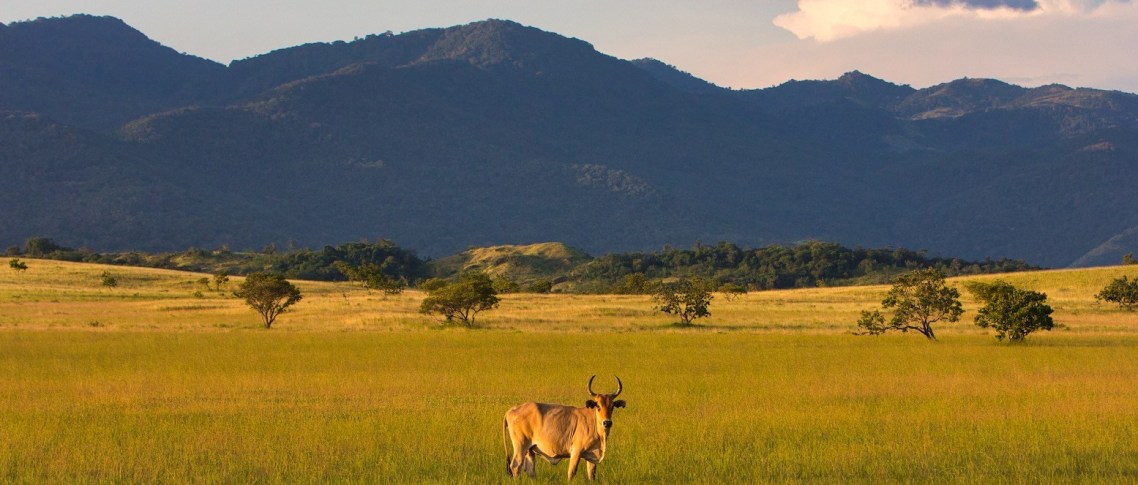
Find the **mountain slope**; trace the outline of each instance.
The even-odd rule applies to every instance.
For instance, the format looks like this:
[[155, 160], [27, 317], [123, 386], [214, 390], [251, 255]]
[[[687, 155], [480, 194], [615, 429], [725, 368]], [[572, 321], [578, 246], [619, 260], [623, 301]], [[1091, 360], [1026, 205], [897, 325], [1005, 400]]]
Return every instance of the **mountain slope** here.
[[80, 15], [66, 18], [43, 18], [31, 21], [14, 23], [0, 29], [0, 87], [0, 109], [39, 112], [59, 121], [90, 129], [101, 130], [114, 127], [139, 116], [191, 103], [206, 95], [212, 79], [224, 73], [224, 67], [211, 61], [179, 53], [154, 41], [116, 18]]
[[[271, 242], [316, 246], [338, 241], [387, 238], [434, 256], [470, 247], [557, 240], [595, 254], [724, 240], [750, 246], [815, 238], [868, 246], [899, 245], [965, 258], [1014, 257], [1045, 265], [1067, 265], [1107, 241], [1125, 251], [1128, 238], [1111, 239], [1138, 225], [1138, 207], [1125, 175], [1138, 169], [1138, 95], [1049, 85], [1031, 90], [993, 80], [960, 80], [919, 90], [853, 72], [831, 81], [794, 81], [761, 91], [722, 90], [659, 62], [618, 60], [581, 41], [501, 20], [282, 49], [223, 67], [166, 49], [114, 19], [80, 17], [15, 24], [0, 29], [0, 60], [13, 68], [0, 71], [23, 95], [0, 94], [3, 116], [0, 170], [20, 175], [8, 180], [3, 202], [19, 209], [0, 212], [0, 240], [12, 244], [32, 235], [48, 235], [73, 246], [88, 244], [104, 249], [183, 249], [187, 246], [257, 248]], [[58, 46], [80, 46], [89, 68], [53, 61]]]

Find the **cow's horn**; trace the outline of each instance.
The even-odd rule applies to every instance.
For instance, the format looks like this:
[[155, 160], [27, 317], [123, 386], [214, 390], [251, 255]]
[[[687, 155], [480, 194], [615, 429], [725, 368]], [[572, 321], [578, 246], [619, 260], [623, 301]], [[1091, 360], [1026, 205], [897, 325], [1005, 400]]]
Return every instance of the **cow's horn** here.
[[588, 386], [588, 390], [590, 394], [591, 395], [595, 395], [595, 393], [592, 389], [592, 383], [595, 378], [595, 374], [589, 379]]
[[616, 392], [612, 395], [613, 398], [618, 397], [621, 392], [623, 387], [619, 377], [614, 375], [618, 383], [618, 388]]

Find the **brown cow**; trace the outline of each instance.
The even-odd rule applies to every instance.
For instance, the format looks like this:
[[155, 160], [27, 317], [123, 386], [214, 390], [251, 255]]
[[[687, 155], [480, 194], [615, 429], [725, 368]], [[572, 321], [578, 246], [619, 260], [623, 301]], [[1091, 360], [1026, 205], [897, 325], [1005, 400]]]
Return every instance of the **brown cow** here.
[[[507, 457], [507, 474], [516, 478], [522, 469], [531, 477], [536, 477], [534, 466], [534, 454], [540, 455], [553, 465], [564, 459], [569, 458], [568, 479], [573, 479], [580, 459], [587, 461], [587, 477], [591, 480], [595, 479], [597, 464], [603, 460], [606, 450], [607, 437], [611, 431], [614, 408], [624, 408], [626, 402], [616, 399], [624, 387], [617, 376], [618, 389], [612, 394], [596, 394], [591, 388], [595, 375], [589, 379], [588, 390], [591, 396], [584, 408], [553, 404], [529, 402], [518, 405], [507, 411], [504, 417], [503, 439]], [[511, 460], [509, 446], [506, 442], [507, 435], [513, 444], [513, 456]]]

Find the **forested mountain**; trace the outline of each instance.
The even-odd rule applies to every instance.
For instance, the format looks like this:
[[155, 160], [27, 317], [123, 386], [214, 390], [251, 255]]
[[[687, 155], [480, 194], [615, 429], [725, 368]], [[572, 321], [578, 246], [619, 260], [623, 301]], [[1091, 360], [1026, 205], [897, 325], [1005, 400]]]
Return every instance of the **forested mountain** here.
[[794, 81], [763, 90], [725, 90], [655, 60], [625, 61], [600, 53], [584, 42], [502, 20], [282, 49], [222, 66], [159, 45], [116, 19], [81, 16], [0, 26], [0, 98], [0, 241], [13, 245], [32, 235], [47, 235], [69, 245], [106, 249], [177, 250], [191, 246], [257, 248], [271, 242], [318, 247], [329, 242], [384, 237], [436, 256], [475, 246], [557, 240], [596, 254], [723, 240], [751, 246], [816, 239], [866, 246], [898, 245], [972, 259], [1012, 257], [1046, 265], [1115, 263], [1132, 248], [1138, 214], [1129, 179], [1138, 165], [1138, 95], [1051, 85], [1030, 89], [991, 80], [963, 79], [924, 89], [899, 86], [855, 71], [832, 81]]

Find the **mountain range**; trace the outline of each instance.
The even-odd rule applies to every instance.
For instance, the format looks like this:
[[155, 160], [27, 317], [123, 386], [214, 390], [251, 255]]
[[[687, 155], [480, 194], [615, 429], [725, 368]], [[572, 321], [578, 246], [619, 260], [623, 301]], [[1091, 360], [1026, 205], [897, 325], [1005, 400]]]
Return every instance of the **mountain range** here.
[[865, 246], [901, 246], [969, 259], [1013, 257], [1048, 266], [1113, 264], [1138, 247], [1138, 205], [1130, 178], [1138, 171], [1138, 95], [1056, 85], [1026, 88], [990, 79], [961, 79], [919, 90], [852, 71], [835, 80], [792, 81], [767, 89], [727, 90], [654, 59], [622, 60], [596, 51], [589, 43], [502, 20], [290, 47], [223, 65], [164, 47], [116, 18], [80, 15], [0, 25], [0, 243], [15, 244], [30, 236], [47, 235], [65, 244], [108, 250], [176, 250], [192, 246], [254, 248], [270, 243], [315, 246], [364, 238], [387, 238], [428, 255], [445, 255], [475, 246], [557, 240], [596, 254], [725, 240], [752, 246], [816, 239]]

